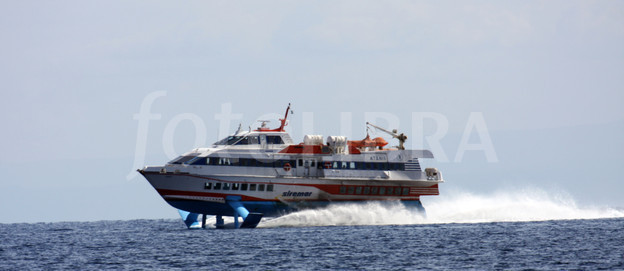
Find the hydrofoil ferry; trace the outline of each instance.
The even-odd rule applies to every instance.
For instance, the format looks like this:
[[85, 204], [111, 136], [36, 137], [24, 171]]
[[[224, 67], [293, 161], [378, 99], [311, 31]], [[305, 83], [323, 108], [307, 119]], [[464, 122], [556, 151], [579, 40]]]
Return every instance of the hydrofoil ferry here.
[[194, 149], [161, 166], [148, 166], [138, 170], [149, 182], [168, 204], [178, 209], [188, 228], [206, 228], [206, 215], [216, 215], [216, 228], [224, 228], [223, 216], [233, 216], [235, 228], [255, 228], [264, 216], [278, 216], [304, 209], [325, 207], [329, 204], [397, 200], [420, 211], [425, 212], [419, 197], [439, 194], [438, 186], [443, 180], [441, 173], [435, 168], [421, 169], [419, 159], [434, 158], [429, 150], [405, 150], [403, 145], [408, 136], [367, 123], [367, 126], [380, 130], [399, 140], [399, 145], [394, 148], [384, 148], [389, 143], [381, 137], [371, 139], [368, 135], [362, 140], [349, 141], [343, 136], [306, 135], [301, 143], [296, 144], [285, 130], [290, 109], [289, 104], [279, 127], [274, 129], [268, 128], [265, 120], [256, 130], [238, 131], [208, 147]]

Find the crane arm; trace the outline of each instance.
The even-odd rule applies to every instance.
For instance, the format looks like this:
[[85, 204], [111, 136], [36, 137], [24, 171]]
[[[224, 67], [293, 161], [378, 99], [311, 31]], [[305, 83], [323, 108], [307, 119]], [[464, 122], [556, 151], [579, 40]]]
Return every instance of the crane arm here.
[[371, 126], [379, 130], [383, 131], [396, 138], [398, 136], [397, 134], [382, 128], [372, 124], [368, 122], [366, 122], [366, 124]]
[[407, 136], [402, 133], [400, 134], [398, 134], [397, 130], [392, 131], [392, 132], [377, 126], [372, 124], [368, 122], [366, 122], [366, 124], [371, 126], [382, 131], [387, 133], [393, 137], [399, 140], [399, 144], [398, 149], [400, 150], [404, 150], [404, 144], [407, 139]]

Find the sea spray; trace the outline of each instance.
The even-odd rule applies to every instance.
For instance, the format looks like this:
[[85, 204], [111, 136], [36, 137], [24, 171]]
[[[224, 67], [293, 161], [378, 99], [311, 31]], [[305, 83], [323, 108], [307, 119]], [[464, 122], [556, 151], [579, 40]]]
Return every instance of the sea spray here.
[[543, 190], [534, 188], [529, 188], [510, 191], [500, 191], [487, 195], [481, 195], [465, 192], [455, 192], [430, 200], [423, 197], [423, 204], [428, 212], [426, 216], [412, 208], [406, 207], [398, 201], [337, 204], [321, 209], [305, 210], [273, 219], [269, 218], [264, 219], [258, 227], [293, 227], [316, 226], [367, 225], [441, 224], [448, 223], [475, 223], [529, 221], [611, 218], [624, 217], [624, 211], [608, 207], [579, 207], [571, 196], [564, 193], [548, 193]]

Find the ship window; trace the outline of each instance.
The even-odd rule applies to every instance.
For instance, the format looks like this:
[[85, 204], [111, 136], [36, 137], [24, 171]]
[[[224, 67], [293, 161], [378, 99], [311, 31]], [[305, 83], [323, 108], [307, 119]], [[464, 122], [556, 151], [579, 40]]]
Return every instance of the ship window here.
[[214, 188], [216, 190], [220, 190], [221, 189], [221, 185], [223, 184], [219, 183], [215, 183]]
[[206, 164], [209, 165], [210, 163], [210, 158], [206, 158]]
[[241, 191], [246, 191], [248, 189], [248, 185], [247, 183], [243, 183], [242, 185], [241, 183]]
[[303, 165], [303, 160], [302, 159], [298, 159], [298, 165], [297, 163], [298, 167], [302, 167]]
[[347, 162], [341, 162], [341, 167], [342, 169], [346, 169], [347, 167]]
[[314, 168], [315, 166], [316, 168], [316, 160], [311, 160], [310, 165], [310, 167]]
[[[259, 144], [259, 140], [257, 136], [252, 136], [248, 137], [245, 137], [234, 143], [237, 145], [250, 145]], [[240, 138], [239, 136], [238, 138]]]
[[284, 142], [281, 137], [282, 136], [268, 135], [267, 138], [267, 143], [270, 144], [284, 144]]
[[372, 168], [372, 163], [365, 163], [366, 166], [364, 167], [367, 169], [372, 169], [373, 167]]
[[394, 190], [394, 194], [397, 195], [401, 195], [401, 189], [400, 187], [396, 187]]
[[386, 190], [386, 188], [384, 187], [380, 187], [379, 190], [379, 195], [384, 195]]
[[356, 168], [355, 163], [356, 162], [350, 162], [350, 167], [351, 169], [355, 169]]
[[246, 145], [250, 144], [249, 139], [248, 137], [243, 137], [245, 138], [242, 138], [235, 142], [235, 145]]
[[409, 194], [409, 190], [411, 190], [407, 187], [406, 187], [402, 189], [402, 195], [407, 195]]
[[183, 163], [184, 164], [188, 165], [192, 164], [198, 160], [199, 159], [201, 158], [199, 157], [193, 157], [193, 158]]
[[206, 182], [205, 185], [205, 189], [209, 190], [212, 189], [212, 183], [210, 182]]
[[171, 161], [170, 164], [181, 164], [186, 162], [196, 157], [197, 156], [179, 156], [179, 157]]
[[266, 188], [267, 191], [272, 192], [273, 190], [274, 185], [272, 184], [268, 184]]
[[338, 162], [334, 162], [333, 164], [333, 168], [338, 168]]
[[346, 187], [344, 186], [340, 186], [340, 194], [345, 194], [346, 192]]
[[232, 190], [239, 190], [240, 184], [238, 183], [233, 183], [232, 186]]
[[259, 184], [258, 187], [258, 191], [264, 191], [265, 185], [263, 184]]
[[354, 194], [354, 188], [355, 187], [352, 186], [348, 187], [348, 194]]
[[254, 184], [250, 184], [249, 191], [256, 191], [256, 186], [258, 185]]
[[378, 191], [378, 187], [372, 187], [371, 189], [371, 193], [372, 195], [376, 195]]
[[392, 195], [393, 193], [393, 187], [388, 187], [386, 193], [388, 195]]
[[228, 183], [223, 183], [223, 190], [229, 190], [230, 188], [230, 184]]
[[370, 194], [370, 187], [364, 187], [363, 194], [366, 195]]
[[242, 145], [249, 144], [249, 140], [247, 137], [237, 136], [230, 136], [228, 137], [223, 139], [219, 141], [214, 143], [214, 145]]
[[362, 187], [357, 187], [355, 191], [355, 195], [356, 194], [360, 195], [362, 192]]
[[218, 159], [214, 157], [213, 158], [215, 159], [207, 158], [206, 163], [211, 165], [215, 165], [218, 164]]

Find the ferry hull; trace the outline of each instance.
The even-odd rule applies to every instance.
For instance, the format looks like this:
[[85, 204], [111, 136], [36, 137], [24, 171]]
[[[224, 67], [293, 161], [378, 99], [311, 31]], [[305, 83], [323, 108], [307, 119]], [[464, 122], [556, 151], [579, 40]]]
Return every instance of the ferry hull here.
[[[175, 208], [193, 213], [226, 216], [233, 216], [237, 213], [227, 202], [228, 197], [238, 197], [243, 206], [250, 212], [261, 213], [265, 216], [279, 216], [292, 212], [307, 209], [322, 208], [332, 204], [361, 203], [371, 201], [399, 201], [405, 205], [419, 211], [425, 212], [420, 200], [420, 195], [438, 195], [438, 185], [425, 181], [351, 180], [287, 178], [204, 176], [181, 173], [164, 173], [140, 171], [166, 202]], [[265, 191], [241, 191], [240, 187], [235, 191], [231, 190], [235, 184], [259, 187], [263, 185]], [[230, 190], [222, 190], [206, 189], [207, 184], [213, 186], [218, 183], [230, 185]], [[379, 195], [380, 190], [387, 191], [391, 188], [399, 193], [388, 195]]]

